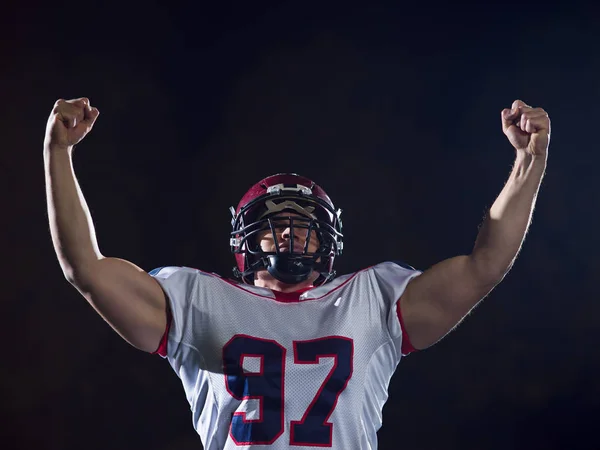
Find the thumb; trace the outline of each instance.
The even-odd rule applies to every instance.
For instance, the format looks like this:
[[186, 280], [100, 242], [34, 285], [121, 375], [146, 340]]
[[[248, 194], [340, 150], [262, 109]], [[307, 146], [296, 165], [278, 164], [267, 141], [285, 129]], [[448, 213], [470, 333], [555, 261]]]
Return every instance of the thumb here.
[[60, 113], [51, 114], [48, 121], [47, 126], [50, 129], [63, 129], [72, 128], [74, 125], [74, 119], [66, 117]]
[[514, 120], [517, 118], [519, 110], [518, 108], [508, 109], [508, 108], [502, 110], [501, 114], [502, 128], [505, 133], [511, 126], [514, 126]]
[[530, 107], [530, 106], [523, 101], [518, 99], [513, 102], [512, 107], [513, 110], [516, 109], [523, 107], [531, 108]]
[[94, 107], [90, 107], [88, 103], [84, 109], [84, 119], [83, 121], [87, 127], [92, 127], [96, 120], [99, 115], [99, 110]]

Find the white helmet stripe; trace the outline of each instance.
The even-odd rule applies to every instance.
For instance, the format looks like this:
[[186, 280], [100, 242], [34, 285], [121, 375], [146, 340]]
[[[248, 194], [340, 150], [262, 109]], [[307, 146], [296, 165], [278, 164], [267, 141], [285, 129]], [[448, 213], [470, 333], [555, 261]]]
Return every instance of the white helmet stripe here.
[[284, 211], [286, 209], [292, 209], [298, 213], [311, 218], [312, 219], [317, 220], [317, 217], [313, 213], [315, 207], [311, 206], [303, 207], [299, 205], [295, 202], [291, 200], [286, 200], [281, 202], [277, 204], [272, 200], [265, 201], [265, 205], [267, 209], [264, 213], [260, 215], [259, 220], [266, 216]]

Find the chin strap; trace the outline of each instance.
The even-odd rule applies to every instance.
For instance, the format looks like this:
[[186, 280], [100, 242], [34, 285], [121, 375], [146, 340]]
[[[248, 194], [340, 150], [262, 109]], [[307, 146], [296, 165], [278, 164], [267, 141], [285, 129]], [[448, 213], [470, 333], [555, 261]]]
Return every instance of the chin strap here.
[[289, 284], [296, 284], [305, 281], [313, 271], [313, 267], [315, 263], [312, 258], [291, 258], [287, 255], [270, 255], [258, 259], [253, 263], [243, 272], [236, 267], [233, 268], [233, 273], [236, 278], [240, 278], [247, 283], [252, 284], [249, 280], [253, 278], [255, 272], [259, 270], [266, 269], [271, 276], [284, 283]]
[[270, 255], [268, 258], [269, 263], [266, 270], [275, 278], [280, 281], [287, 284], [296, 284], [307, 280], [313, 270], [314, 263], [314, 259], [304, 258], [291, 258], [287, 255]]
[[306, 280], [316, 268], [319, 272], [319, 276], [312, 285], [316, 286], [321, 285], [333, 279], [336, 274], [336, 270], [329, 272], [322, 268], [311, 258], [291, 258], [286, 254], [281, 255], [271, 255], [264, 257], [258, 259], [253, 263], [243, 272], [238, 269], [237, 266], [233, 268], [233, 273], [235, 277], [240, 279], [247, 284], [253, 284], [254, 273], [259, 270], [266, 269], [271, 276], [284, 283], [289, 284], [296, 284]]

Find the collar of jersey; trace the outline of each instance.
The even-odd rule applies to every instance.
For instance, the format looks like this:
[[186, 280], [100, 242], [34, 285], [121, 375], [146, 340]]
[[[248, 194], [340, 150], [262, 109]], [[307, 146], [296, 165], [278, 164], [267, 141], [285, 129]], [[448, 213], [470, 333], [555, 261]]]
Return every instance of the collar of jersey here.
[[315, 287], [311, 285], [292, 292], [283, 292], [275, 290], [271, 290], [274, 295], [276, 300], [283, 302], [300, 302], [300, 296], [305, 292]]

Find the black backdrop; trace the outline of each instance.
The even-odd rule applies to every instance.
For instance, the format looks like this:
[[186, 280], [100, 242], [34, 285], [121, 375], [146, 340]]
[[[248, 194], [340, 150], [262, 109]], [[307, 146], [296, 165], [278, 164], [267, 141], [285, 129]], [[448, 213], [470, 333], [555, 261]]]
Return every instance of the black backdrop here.
[[380, 449], [600, 449], [595, 431], [600, 411], [598, 271], [597, 135], [600, 57], [597, 12], [593, 6], [510, 3], [445, 7], [429, 4], [409, 7], [374, 1], [367, 4], [277, 2], [209, 4], [152, 2], [141, 4], [15, 4], [2, 6], [0, 86], [2, 217], [0, 221], [3, 283], [0, 310], [3, 353], [0, 376], [2, 449], [107, 449], [187, 450], [200, 448], [179, 380], [164, 360], [139, 352], [122, 342], [64, 279], [51, 246], [46, 217], [41, 149], [46, 118], [55, 99], [86, 96], [102, 111], [94, 130], [76, 150], [75, 167], [93, 215], [102, 253], [131, 260], [147, 270], [164, 265], [185, 265], [229, 275], [234, 261], [228, 250], [229, 208], [258, 179], [276, 172], [293, 171], [317, 180], [344, 211], [346, 253], [336, 264], [342, 274], [388, 259], [401, 259], [423, 270], [441, 259], [469, 251], [484, 213], [501, 189], [512, 164], [513, 153], [500, 128], [500, 111], [517, 98], [549, 111], [553, 126], [549, 163], [531, 229], [517, 264], [507, 278], [455, 332], [434, 347], [403, 360], [391, 383], [380, 439]]

